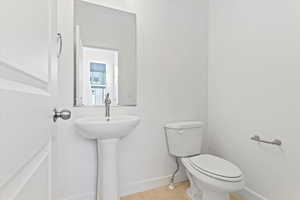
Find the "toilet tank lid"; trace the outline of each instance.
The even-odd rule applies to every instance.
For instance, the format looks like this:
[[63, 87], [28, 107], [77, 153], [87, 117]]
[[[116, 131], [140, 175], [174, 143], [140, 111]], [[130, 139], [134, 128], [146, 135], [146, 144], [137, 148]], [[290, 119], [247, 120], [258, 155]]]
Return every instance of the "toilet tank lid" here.
[[199, 121], [182, 121], [180, 122], [175, 122], [169, 123], [165, 125], [165, 128], [170, 129], [186, 129], [195, 128], [199, 128], [203, 127], [204, 123], [205, 122]]

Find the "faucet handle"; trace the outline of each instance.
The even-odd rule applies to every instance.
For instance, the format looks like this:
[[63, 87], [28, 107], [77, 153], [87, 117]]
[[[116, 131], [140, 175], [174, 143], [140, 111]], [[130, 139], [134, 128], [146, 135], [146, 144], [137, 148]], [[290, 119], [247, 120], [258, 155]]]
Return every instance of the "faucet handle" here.
[[111, 95], [108, 93], [107, 92], [105, 100], [105, 104], [111, 104], [111, 100], [109, 96]]

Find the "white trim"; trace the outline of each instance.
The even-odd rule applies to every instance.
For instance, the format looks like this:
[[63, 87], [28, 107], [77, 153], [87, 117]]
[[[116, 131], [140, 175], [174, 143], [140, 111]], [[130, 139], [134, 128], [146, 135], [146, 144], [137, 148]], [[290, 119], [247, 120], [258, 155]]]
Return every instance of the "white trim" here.
[[96, 199], [95, 193], [87, 193], [85, 194], [75, 195], [64, 198], [60, 198], [59, 200], [92, 200]]
[[[157, 177], [135, 182], [130, 183], [125, 186], [121, 188], [120, 196], [125, 196], [136, 193], [141, 192], [159, 187], [161, 186], [168, 185], [171, 177], [171, 175], [166, 176], [158, 177]], [[245, 189], [239, 192], [238, 193], [246, 199], [249, 200], [269, 200], [251, 189], [247, 187]], [[91, 200], [95, 199], [95, 193], [87, 193], [83, 194], [75, 195], [59, 199], [60, 200]], [[187, 180], [185, 173], [179, 173], [176, 177], [176, 182], [179, 182]]]
[[[125, 187], [121, 187], [120, 196], [125, 196], [136, 193], [141, 192], [159, 187], [161, 186], [168, 185], [170, 181], [172, 175], [168, 175], [168, 176], [157, 177], [144, 180], [131, 183], [127, 184]], [[176, 177], [176, 182], [179, 182], [187, 180], [185, 173], [179, 173]]]
[[245, 187], [245, 189], [239, 192], [238, 193], [246, 199], [249, 200], [269, 200], [251, 189], [247, 187]]
[[[152, 189], [162, 186], [168, 185], [170, 181], [171, 177], [171, 174], [167, 176], [157, 177], [135, 182], [129, 183], [122, 187], [121, 185], [120, 195], [121, 197], [136, 193], [141, 192]], [[59, 199], [60, 200], [94, 200], [95, 198], [95, 193], [87, 193], [85, 194], [81, 194], [67, 197]], [[179, 173], [176, 177], [176, 182], [179, 182], [187, 180], [187, 178], [184, 172], [183, 173]]]

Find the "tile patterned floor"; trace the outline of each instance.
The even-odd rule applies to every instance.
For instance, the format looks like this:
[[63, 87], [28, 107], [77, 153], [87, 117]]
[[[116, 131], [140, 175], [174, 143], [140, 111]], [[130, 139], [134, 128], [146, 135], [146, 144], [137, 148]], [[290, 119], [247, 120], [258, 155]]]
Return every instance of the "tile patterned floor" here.
[[[189, 183], [187, 182], [176, 183], [176, 189], [174, 190], [169, 190], [167, 186], [165, 186], [157, 188], [143, 192], [134, 194], [127, 196], [121, 198], [121, 200], [190, 200], [188, 196], [187, 196], [185, 192], [188, 187], [189, 187]], [[235, 194], [231, 194], [231, 200], [246, 200]]]

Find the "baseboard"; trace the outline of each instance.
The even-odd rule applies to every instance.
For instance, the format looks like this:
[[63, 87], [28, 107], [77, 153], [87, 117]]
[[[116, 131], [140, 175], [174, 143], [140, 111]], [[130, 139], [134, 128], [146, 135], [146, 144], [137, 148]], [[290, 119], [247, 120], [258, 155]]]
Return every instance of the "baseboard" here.
[[[132, 182], [121, 188], [120, 192], [120, 196], [125, 196], [136, 193], [141, 192], [159, 187], [161, 186], [168, 185], [171, 177], [171, 175], [167, 176], [165, 176], [152, 178], [140, 181]], [[247, 200], [269, 200], [251, 189], [247, 187], [245, 189], [237, 193], [246, 199]], [[87, 193], [85, 194], [81, 194], [59, 199], [60, 200], [94, 200], [95, 198], [95, 193]], [[179, 173], [176, 177], [176, 182], [179, 182], [187, 180], [185, 173]]]
[[[157, 177], [144, 180], [140, 181], [133, 182], [121, 187], [120, 192], [120, 196], [125, 196], [136, 193], [141, 192], [152, 189], [169, 184], [171, 178], [171, 174], [167, 176]], [[85, 193], [87, 194], [83, 194], [71, 196], [63, 198], [58, 199], [60, 200], [94, 200], [95, 198], [95, 193]], [[179, 182], [187, 180], [185, 173], [178, 173], [175, 180], [177, 182]]]
[[85, 194], [75, 195], [67, 197], [59, 198], [59, 200], [92, 200], [96, 199], [96, 197], [95, 193], [87, 193]]
[[247, 187], [245, 189], [237, 193], [239, 194], [247, 200], [269, 200], [251, 189]]
[[[158, 177], [144, 180], [131, 183], [122, 188], [121, 187], [120, 195], [123, 196], [124, 196], [136, 193], [141, 192], [169, 184], [171, 177], [171, 175], [167, 175], [169, 176]], [[187, 180], [185, 173], [178, 173], [178, 174], [175, 181], [178, 182], [184, 181]]]

